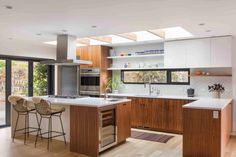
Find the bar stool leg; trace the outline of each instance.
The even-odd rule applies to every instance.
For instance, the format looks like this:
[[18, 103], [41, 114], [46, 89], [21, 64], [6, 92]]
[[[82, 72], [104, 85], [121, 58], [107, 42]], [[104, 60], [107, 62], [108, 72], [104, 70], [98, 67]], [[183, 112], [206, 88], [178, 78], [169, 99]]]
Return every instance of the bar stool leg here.
[[29, 114], [27, 114], [27, 136], [29, 139], [29, 130], [30, 132], [29, 127]]
[[35, 113], [36, 119], [38, 126], [39, 130], [40, 128], [41, 139], [44, 139], [42, 137], [42, 133], [40, 127], [40, 123], [38, 118], [37, 113]]
[[25, 123], [24, 136], [24, 144], [26, 144], [26, 140], [27, 128], [27, 113], [25, 116]]
[[17, 111], [17, 120], [16, 120], [14, 132], [12, 141], [14, 142], [14, 140], [17, 128], [18, 124], [19, 117], [19, 113]]
[[[41, 127], [42, 117], [40, 116], [39, 128], [38, 129], [35, 142], [35, 148], [36, 148], [38, 137], [40, 131], [41, 133]], [[41, 134], [41, 138], [42, 138], [42, 134], [40, 133]]]
[[67, 144], [66, 141], [65, 134], [63, 126], [61, 117], [62, 113], [61, 112], [59, 117], [61, 125], [61, 126], [64, 139], [65, 145]]
[[52, 119], [51, 115], [49, 118], [48, 131], [48, 141], [47, 148], [49, 151], [49, 145], [51, 138], [51, 117]]
[[52, 142], [52, 116], [50, 120], [51, 121], [50, 124], [50, 142]]

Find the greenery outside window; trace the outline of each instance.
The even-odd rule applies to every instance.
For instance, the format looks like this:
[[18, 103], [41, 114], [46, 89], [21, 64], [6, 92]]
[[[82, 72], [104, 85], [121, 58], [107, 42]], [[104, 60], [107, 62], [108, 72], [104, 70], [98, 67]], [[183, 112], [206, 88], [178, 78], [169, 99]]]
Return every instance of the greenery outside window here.
[[171, 79], [170, 77], [170, 83], [175, 84], [189, 84], [190, 79], [189, 78], [189, 70], [180, 70], [176, 69], [178, 70], [172, 70], [171, 69], [170, 74]]
[[38, 62], [34, 62], [33, 80], [33, 95], [36, 96], [40, 96], [47, 95], [48, 91], [48, 66], [43, 64], [41, 64]]
[[122, 80], [124, 84], [142, 84], [146, 83], [159, 84], [173, 84], [188, 85], [190, 84], [189, 73], [190, 75], [190, 70], [188, 69], [160, 69], [156, 70], [125, 70], [121, 71], [121, 80]]

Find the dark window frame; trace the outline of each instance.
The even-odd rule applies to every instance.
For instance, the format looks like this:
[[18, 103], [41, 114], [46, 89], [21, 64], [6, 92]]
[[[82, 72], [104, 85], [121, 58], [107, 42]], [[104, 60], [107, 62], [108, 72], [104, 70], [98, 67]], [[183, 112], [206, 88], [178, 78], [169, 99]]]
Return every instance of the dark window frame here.
[[[167, 73], [167, 82], [165, 83], [152, 83], [150, 84], [166, 85], [190, 85], [190, 69], [186, 68], [180, 68], [178, 69], [149, 69], [133, 70], [130, 69], [126, 70], [121, 70], [121, 80], [123, 83], [124, 84], [144, 84], [147, 82], [124, 82], [124, 72], [127, 71], [135, 71], [133, 72], [138, 71], [166, 71]], [[171, 79], [171, 72], [175, 71], [173, 72], [178, 71], [187, 71], [188, 73], [188, 82], [172, 82]]]
[[[169, 81], [168, 82], [173, 85], [190, 85], [190, 69], [171, 69], [169, 72]], [[188, 82], [172, 82], [171, 72], [178, 72], [179, 71], [184, 71], [188, 72]]]
[[[10, 103], [7, 98], [11, 95], [11, 78], [12, 66], [12, 62], [13, 60], [18, 61], [27, 61], [28, 63], [28, 72], [31, 73], [32, 71], [32, 74], [29, 74], [28, 77], [28, 85], [29, 83], [28, 90], [28, 96], [32, 96], [33, 94], [33, 62], [38, 62], [46, 60], [48, 60], [50, 59], [42, 58], [27, 57], [21, 56], [16, 56], [0, 55], [0, 60], [5, 60], [6, 64], [5, 63], [6, 75], [6, 82], [5, 89], [6, 105], [5, 103], [6, 109], [5, 107], [6, 111], [5, 117], [6, 121], [5, 125], [0, 125], [0, 128], [11, 126], [11, 107]], [[54, 94], [54, 66], [50, 65], [48, 67], [48, 93], [49, 95]]]

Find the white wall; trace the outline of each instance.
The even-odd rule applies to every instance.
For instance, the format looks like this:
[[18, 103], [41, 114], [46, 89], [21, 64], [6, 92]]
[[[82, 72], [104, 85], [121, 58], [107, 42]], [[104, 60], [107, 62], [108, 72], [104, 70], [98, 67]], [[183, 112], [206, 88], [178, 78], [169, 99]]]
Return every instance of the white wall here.
[[10, 40], [5, 43], [0, 43], [0, 55], [7, 55], [20, 56], [31, 57], [46, 58], [55, 59], [56, 53], [56, 48], [54, 47], [50, 47], [46, 45], [40, 44], [32, 44], [26, 43], [28, 42]]
[[[230, 77], [195, 77], [190, 79], [190, 85], [161, 85], [159, 84], [155, 85], [151, 85], [159, 89], [161, 93], [159, 94], [164, 95], [184, 96], [187, 96], [187, 89], [190, 88], [194, 88], [195, 90], [195, 96], [200, 97], [209, 97], [213, 96], [208, 91], [208, 85], [210, 85], [216, 83], [220, 83], [225, 87], [225, 91], [222, 95], [222, 98], [231, 98], [232, 96], [232, 78]], [[142, 94], [148, 94], [149, 92], [149, 88], [147, 87], [145, 88], [143, 84], [124, 84], [119, 88], [119, 92], [122, 93]], [[118, 75], [120, 75], [120, 72], [113, 72], [113, 74]]]
[[232, 93], [233, 97], [233, 131], [236, 132], [236, 100], [235, 102], [236, 98], [236, 36], [233, 36], [232, 44], [233, 48], [232, 51], [233, 49], [232, 54], [232, 76], [233, 74], [232, 79], [232, 85], [233, 95]]

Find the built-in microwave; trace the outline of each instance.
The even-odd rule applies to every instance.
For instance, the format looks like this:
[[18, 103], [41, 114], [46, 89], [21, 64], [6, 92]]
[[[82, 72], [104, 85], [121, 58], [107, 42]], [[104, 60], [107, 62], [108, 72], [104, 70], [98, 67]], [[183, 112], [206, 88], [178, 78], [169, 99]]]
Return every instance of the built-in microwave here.
[[94, 69], [80, 69], [80, 95], [93, 96], [99, 96], [100, 94], [100, 69], [96, 68], [92, 68]]

